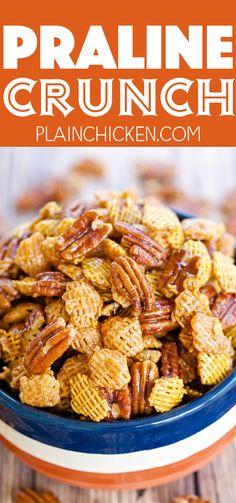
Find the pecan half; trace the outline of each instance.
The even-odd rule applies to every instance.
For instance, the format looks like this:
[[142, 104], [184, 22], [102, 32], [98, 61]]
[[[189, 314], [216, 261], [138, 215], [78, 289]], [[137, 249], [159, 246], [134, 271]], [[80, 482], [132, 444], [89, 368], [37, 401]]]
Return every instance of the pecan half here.
[[80, 262], [87, 254], [97, 248], [100, 244], [108, 235], [112, 229], [112, 225], [105, 223], [101, 220], [98, 219], [99, 213], [95, 210], [89, 210], [76, 220], [73, 225], [68, 228], [58, 240], [57, 246], [57, 250], [61, 259], [76, 264]]
[[142, 310], [152, 310], [155, 306], [155, 297], [150, 283], [146, 277], [142, 269], [132, 257], [118, 257], [111, 265], [111, 279], [113, 295], [114, 300], [121, 304], [124, 308], [130, 305], [134, 305], [136, 311], [141, 313]]
[[155, 309], [151, 311], [144, 312], [140, 315], [139, 319], [143, 335], [164, 335], [168, 332], [178, 327], [178, 323], [172, 317], [173, 305], [172, 301], [168, 299], [161, 298], [156, 301]]
[[222, 325], [223, 330], [226, 331], [230, 329], [236, 325], [236, 295], [232, 294], [220, 293], [217, 297], [212, 307], [212, 314], [220, 320]]
[[15, 495], [14, 496], [14, 503], [60, 503], [58, 499], [52, 493], [47, 491], [42, 493], [40, 492], [29, 489], [24, 489], [26, 490], [17, 491]]
[[58, 297], [62, 295], [66, 289], [66, 282], [65, 277], [62, 273], [57, 271], [55, 272], [50, 272], [40, 273], [36, 276], [37, 283], [36, 284], [36, 292], [39, 296], [54, 297]]
[[188, 352], [184, 347], [181, 347], [180, 351], [179, 362], [179, 366], [180, 372], [179, 377], [183, 380], [184, 384], [186, 384], [190, 383], [196, 379], [197, 379], [198, 375], [197, 370], [197, 359], [193, 354]]
[[121, 390], [117, 390], [113, 391], [107, 388], [98, 388], [104, 398], [107, 400], [109, 410], [107, 418], [111, 420], [120, 418], [121, 419], [130, 419], [132, 408], [131, 393], [129, 388], [126, 384]]
[[133, 363], [130, 370], [131, 376], [131, 385], [132, 405], [132, 409], [133, 415], [143, 414], [150, 414], [152, 411], [152, 406], [149, 404], [148, 399], [154, 384], [155, 379], [159, 377], [157, 365], [153, 362], [149, 360], [145, 360], [147, 361]]
[[27, 370], [28, 374], [42, 374], [64, 353], [69, 346], [72, 337], [74, 333], [72, 328], [67, 328], [63, 318], [58, 318], [43, 329], [41, 333], [37, 336], [36, 336], [28, 347], [24, 359], [24, 364]]
[[180, 372], [179, 365], [179, 358], [177, 344], [174, 342], [164, 342], [162, 348], [161, 369], [161, 375], [167, 377], [172, 377], [179, 376]]
[[134, 226], [124, 222], [117, 222], [114, 226], [116, 231], [123, 236], [121, 242], [124, 247], [128, 247], [130, 255], [140, 264], [144, 265], [149, 268], [160, 267], [165, 262], [166, 258], [166, 252], [164, 248], [158, 243], [153, 239], [142, 231], [138, 229]]
[[193, 257], [187, 264], [183, 261], [185, 254], [185, 250], [181, 249], [173, 252], [166, 265], [163, 271], [158, 285], [160, 292], [164, 293], [165, 296], [169, 298], [178, 295], [183, 289], [185, 280], [190, 278], [195, 279], [198, 273], [198, 265], [199, 257]]

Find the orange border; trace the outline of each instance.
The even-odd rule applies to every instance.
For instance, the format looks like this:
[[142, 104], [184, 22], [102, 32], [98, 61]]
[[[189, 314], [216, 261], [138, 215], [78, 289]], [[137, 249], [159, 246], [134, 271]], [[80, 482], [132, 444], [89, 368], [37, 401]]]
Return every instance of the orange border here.
[[223, 449], [233, 438], [236, 434], [236, 426], [224, 436], [224, 437], [208, 448], [177, 463], [169, 465], [164, 467], [135, 472], [119, 474], [97, 474], [67, 469], [42, 461], [22, 451], [1, 436], [0, 439], [6, 447], [8, 447], [19, 459], [32, 468], [63, 483], [66, 483], [77, 487], [103, 489], [111, 490], [116, 489], [140, 489], [165, 484], [185, 476], [197, 470], [207, 463], [214, 457], [220, 453]]

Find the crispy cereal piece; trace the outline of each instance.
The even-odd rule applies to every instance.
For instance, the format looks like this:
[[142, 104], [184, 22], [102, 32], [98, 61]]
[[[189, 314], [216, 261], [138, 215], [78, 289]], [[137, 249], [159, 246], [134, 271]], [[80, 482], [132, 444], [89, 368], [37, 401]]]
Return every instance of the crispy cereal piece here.
[[136, 354], [144, 349], [144, 344], [142, 338], [142, 333], [141, 328], [139, 322], [137, 318], [132, 318], [115, 316], [104, 321], [101, 326], [102, 340], [105, 347], [111, 349], [115, 349], [119, 351], [127, 356], [135, 356]]
[[71, 347], [76, 350], [87, 355], [91, 355], [93, 352], [95, 348], [101, 346], [101, 335], [97, 327], [84, 327], [82, 328], [76, 328], [75, 335], [71, 344]]
[[47, 491], [45, 492], [40, 492], [30, 489], [25, 489], [23, 490], [17, 491], [14, 496], [14, 503], [60, 503], [53, 493]]
[[59, 262], [59, 258], [57, 253], [57, 249], [56, 249], [58, 241], [58, 236], [55, 236], [51, 237], [45, 238], [42, 244], [42, 251], [46, 261], [55, 267], [57, 267], [57, 266]]
[[104, 240], [102, 244], [102, 248], [105, 254], [109, 259], [114, 260], [119, 257], [123, 257], [127, 256], [127, 253], [125, 249], [119, 244], [115, 241], [109, 238], [108, 238]]
[[161, 205], [157, 206], [152, 206], [148, 204], [144, 206], [143, 219], [142, 221], [145, 226], [157, 235], [160, 234], [161, 237], [165, 237], [168, 243], [172, 248], [177, 249], [181, 247], [184, 241], [184, 234], [181, 225], [177, 216], [173, 211], [166, 207]]
[[171, 503], [213, 503], [209, 500], [204, 500], [200, 497], [195, 495], [183, 495], [185, 496], [175, 497]]
[[66, 350], [69, 346], [75, 334], [75, 329], [66, 325], [64, 318], [59, 318], [55, 321], [54, 321], [45, 327], [32, 341], [28, 347], [24, 359], [24, 363], [28, 373], [31, 374], [43, 374]]
[[134, 358], [135, 361], [140, 362], [148, 360], [153, 362], [156, 363], [160, 360], [161, 356], [161, 352], [159, 350], [153, 349], [144, 349], [143, 351], [136, 354]]
[[29, 315], [37, 306], [37, 304], [30, 302], [22, 302], [11, 308], [8, 312], [3, 318], [3, 323], [9, 325], [7, 324], [12, 324], [17, 322], [24, 321]]
[[163, 343], [162, 347], [161, 368], [161, 375], [167, 377], [172, 377], [179, 376], [180, 374], [179, 361], [179, 357], [177, 345], [175, 342], [171, 342], [167, 341]]
[[109, 317], [110, 316], [115, 316], [120, 307], [120, 305], [116, 302], [109, 302], [108, 304], [104, 305], [101, 312], [101, 316]]
[[217, 251], [219, 251], [225, 255], [226, 255], [232, 258], [234, 257], [234, 253], [235, 247], [234, 249], [235, 238], [233, 235], [227, 232], [225, 232], [221, 238], [217, 241]]
[[79, 373], [73, 380], [71, 386], [71, 404], [72, 408], [77, 414], [81, 414], [86, 417], [90, 417], [93, 421], [98, 422], [107, 417], [109, 409], [107, 400], [102, 397], [102, 395], [87, 376]]
[[110, 277], [110, 261], [105, 259], [96, 257], [91, 257], [93, 258], [88, 258], [83, 260], [82, 265], [83, 274], [93, 285], [101, 290], [106, 290], [104, 291], [110, 290], [111, 286]]
[[227, 352], [222, 352], [218, 354], [211, 354], [204, 352], [200, 352], [198, 355], [198, 373], [200, 377], [202, 385], [213, 385], [217, 384], [224, 379], [227, 375], [231, 368], [231, 359], [229, 351], [225, 351]]
[[178, 218], [176, 214], [170, 209], [162, 205], [161, 204], [157, 206], [146, 204], [144, 207], [142, 223], [148, 228], [162, 233], [170, 232], [179, 227], [180, 223]]
[[153, 409], [148, 400], [155, 381], [159, 376], [157, 365], [151, 361], [145, 361], [141, 362], [134, 362], [130, 369], [131, 379], [132, 410], [133, 415], [144, 414], [151, 414]]
[[24, 272], [30, 276], [34, 276], [39, 273], [44, 272], [50, 269], [49, 264], [45, 257], [43, 252], [42, 245], [44, 240], [44, 236], [39, 232], [35, 232], [34, 234], [20, 242], [19, 246], [16, 253], [15, 262]]
[[79, 353], [78, 355], [68, 358], [65, 362], [57, 375], [57, 379], [60, 384], [60, 404], [58, 404], [59, 410], [67, 411], [71, 410], [71, 384], [73, 380], [77, 375], [78, 373], [87, 375], [89, 371], [88, 366], [88, 360], [86, 356]]
[[49, 371], [41, 375], [33, 375], [29, 378], [25, 376], [21, 377], [20, 382], [20, 399], [22, 402], [32, 406], [41, 408], [48, 407], [52, 407], [56, 405], [60, 400], [59, 389], [60, 385], [58, 381], [56, 380], [52, 371]]
[[78, 328], [88, 327], [92, 326], [96, 326], [98, 317], [101, 315], [102, 304], [102, 300], [99, 294], [92, 285], [87, 279], [84, 278], [79, 281], [69, 282], [66, 286], [66, 291], [62, 297], [65, 302], [66, 311], [70, 317], [71, 322]]
[[202, 294], [197, 290], [189, 291], [191, 290], [184, 290], [175, 300], [175, 305], [174, 316], [177, 321], [182, 328], [189, 328], [192, 317], [198, 312], [202, 312], [206, 314], [211, 314], [209, 306], [209, 301], [206, 295]]
[[18, 296], [18, 291], [15, 286], [14, 282], [10, 279], [4, 278], [0, 278], [0, 311], [4, 311], [8, 310], [11, 306], [11, 302], [17, 298]]
[[103, 204], [106, 209], [107, 209], [109, 218], [113, 225], [118, 221], [127, 223], [132, 224], [136, 224], [141, 223], [142, 215], [141, 211], [134, 197], [130, 197], [129, 195], [123, 197], [122, 195], [118, 197], [114, 197]]
[[223, 292], [230, 293], [236, 293], [236, 267], [233, 263], [231, 258], [225, 255], [220, 252], [216, 252], [213, 256], [213, 260], [212, 264], [213, 268], [213, 274], [215, 278], [218, 282]]
[[[195, 279], [193, 279], [194, 284], [199, 288], [205, 285], [211, 276], [211, 259], [206, 247], [201, 241], [188, 240], [184, 243], [183, 248], [185, 251], [184, 261], [187, 263], [195, 257], [199, 257], [198, 264], [197, 262], [198, 267], [198, 271]], [[185, 284], [187, 280], [186, 279]]]
[[57, 219], [61, 217], [62, 212], [62, 208], [57, 202], [53, 201], [48, 201], [39, 211], [39, 215], [40, 219]]
[[74, 224], [75, 220], [75, 218], [64, 218], [58, 222], [56, 227], [55, 230], [55, 235], [59, 236], [65, 232], [68, 228], [69, 227]]
[[193, 344], [196, 350], [202, 352], [217, 354], [229, 350], [229, 340], [224, 335], [221, 323], [218, 319], [210, 315], [204, 313], [198, 312], [193, 317], [191, 320], [192, 335], [193, 339]]
[[159, 349], [162, 347], [162, 343], [153, 335], [144, 335], [143, 338], [144, 349]]
[[122, 258], [124, 257], [120, 257], [111, 263], [111, 280], [113, 296], [114, 300], [119, 303], [124, 307], [127, 307], [133, 304], [136, 311], [141, 313], [141, 311], [154, 309], [155, 305], [155, 297], [151, 285], [148, 281], [140, 265], [139, 265], [130, 257]]
[[213, 221], [208, 219], [196, 218], [187, 218], [189, 219], [184, 219], [181, 223], [186, 239], [196, 240], [203, 241], [208, 241], [221, 239], [225, 231], [225, 226], [221, 223], [217, 223]]
[[59, 262], [57, 265], [57, 269], [62, 272], [65, 276], [67, 276], [73, 280], [76, 281], [80, 280], [83, 276], [83, 272], [81, 267], [73, 264], [68, 264], [63, 262]]
[[0, 329], [0, 346], [2, 349], [2, 359], [5, 363], [9, 363], [13, 362], [21, 355], [22, 349], [22, 326], [19, 330], [17, 326], [12, 326], [11, 330], [7, 331]]
[[48, 237], [53, 236], [57, 225], [58, 225], [58, 220], [56, 219], [51, 219], [47, 218], [49, 219], [40, 220], [32, 223], [31, 230], [33, 233], [37, 232], [41, 233], [44, 237]]
[[121, 243], [124, 247], [129, 249], [129, 253], [139, 264], [144, 265], [149, 268], [153, 268], [160, 267], [165, 262], [166, 258], [166, 252], [164, 248], [157, 242], [152, 239], [149, 235], [136, 227], [131, 225], [124, 222], [117, 222], [114, 227], [117, 232], [122, 235]]
[[178, 327], [178, 324], [172, 315], [174, 306], [173, 302], [171, 300], [163, 298], [159, 298], [155, 304], [155, 309], [151, 311], [142, 312], [139, 318], [143, 335], [153, 335], [162, 336]]
[[57, 320], [58, 318], [62, 318], [67, 322], [69, 317], [68, 316], [67, 311], [66, 313], [65, 302], [61, 299], [57, 299], [59, 300], [54, 300], [48, 303], [44, 310], [45, 317], [46, 321], [46, 325], [52, 322]]
[[191, 327], [190, 327], [186, 329], [182, 329], [179, 334], [179, 340], [187, 351], [190, 353], [196, 353], [196, 349], [194, 347], [193, 343], [193, 339]]
[[12, 390], [13, 389], [15, 391], [19, 391], [20, 389], [20, 378], [27, 375], [27, 372], [23, 363], [23, 357], [21, 357], [16, 360], [15, 360], [11, 366], [11, 378], [9, 384]]
[[127, 360], [125, 356], [120, 352], [116, 350], [106, 349], [97, 349], [90, 358], [89, 361], [90, 377], [95, 386], [98, 386], [117, 390], [128, 384], [130, 380], [130, 376], [127, 364]]
[[182, 401], [183, 397], [186, 393], [184, 386], [183, 380], [176, 376], [174, 377], [162, 377], [156, 380], [153, 388], [149, 397], [149, 402], [152, 407], [153, 405], [157, 412], [161, 412], [162, 413], [170, 410], [176, 406]]
[[73, 225], [66, 230], [61, 237], [58, 237], [57, 249], [59, 257], [67, 262], [70, 262], [76, 265], [83, 260], [88, 253], [95, 250], [110, 233], [112, 230], [111, 224], [104, 223], [99, 217], [99, 213], [95, 210], [89, 210], [76, 220]]
[[37, 296], [36, 290], [36, 286], [37, 282], [35, 278], [30, 277], [26, 277], [20, 280], [13, 280], [12, 283], [17, 292], [24, 296], [34, 297]]
[[227, 333], [230, 329], [236, 326], [236, 294], [231, 294], [221, 293], [215, 297], [214, 302], [212, 306], [212, 314], [216, 317], [221, 321], [223, 330]]
[[66, 283], [64, 275], [58, 271], [50, 271], [48, 272], [41, 273], [36, 276], [36, 293], [40, 296], [53, 297], [57, 297], [61, 296], [64, 292], [66, 288]]

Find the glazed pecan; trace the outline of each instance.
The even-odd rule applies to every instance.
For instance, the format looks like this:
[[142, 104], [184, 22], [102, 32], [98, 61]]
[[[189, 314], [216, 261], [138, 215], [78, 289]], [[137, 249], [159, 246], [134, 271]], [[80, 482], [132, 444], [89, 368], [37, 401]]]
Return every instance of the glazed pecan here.
[[161, 368], [161, 375], [167, 377], [171, 377], [178, 376], [180, 375], [179, 362], [179, 358], [177, 344], [174, 342], [170, 342], [168, 341], [163, 343], [162, 349]]
[[120, 418], [121, 419], [130, 419], [132, 408], [131, 393], [129, 388], [126, 384], [121, 390], [117, 390], [113, 391], [107, 388], [98, 388], [104, 398], [108, 401], [108, 408], [109, 410], [107, 418], [111, 420]]
[[36, 277], [37, 282], [36, 287], [36, 292], [39, 296], [54, 297], [58, 297], [62, 295], [66, 289], [66, 282], [65, 277], [62, 273], [58, 271], [54, 272], [39, 273]]
[[159, 291], [163, 293], [168, 298], [178, 295], [183, 289], [185, 280], [190, 278], [195, 279], [198, 273], [198, 263], [199, 257], [193, 257], [187, 264], [183, 261], [185, 254], [185, 249], [180, 249], [173, 252], [166, 265], [164, 269], [160, 278], [159, 285]]
[[152, 406], [149, 404], [148, 399], [154, 384], [155, 379], [159, 377], [157, 365], [153, 362], [149, 360], [145, 360], [147, 361], [133, 363], [130, 370], [131, 378], [132, 411], [133, 415], [143, 414], [150, 414], [152, 411]]
[[11, 306], [11, 302], [18, 297], [18, 292], [14, 286], [11, 280], [6, 278], [0, 278], [0, 310], [4, 311], [10, 308]]
[[121, 304], [124, 308], [130, 305], [134, 305], [136, 311], [140, 313], [143, 310], [152, 310], [155, 306], [155, 297], [150, 283], [147, 279], [142, 269], [132, 257], [118, 257], [111, 265], [111, 281], [114, 300]]
[[111, 224], [104, 223], [103, 221], [98, 219], [99, 213], [95, 210], [89, 210], [76, 220], [73, 225], [68, 228], [58, 240], [57, 246], [57, 250], [61, 259], [76, 264], [80, 262], [87, 254], [97, 248], [100, 244], [108, 235], [111, 232], [112, 228]]
[[200, 497], [195, 495], [183, 495], [185, 496], [175, 497], [171, 503], [211, 503], [211, 501], [209, 500], [204, 500]]
[[16, 492], [14, 496], [14, 503], [60, 503], [58, 499], [52, 493], [47, 491], [42, 493], [40, 493], [37, 491], [29, 489], [24, 489], [26, 490], [21, 490]]
[[172, 313], [174, 305], [170, 299], [161, 298], [156, 301], [155, 305], [155, 309], [151, 311], [144, 312], [140, 315], [139, 319], [143, 335], [164, 335], [168, 332], [178, 327], [178, 323], [172, 317]]
[[200, 288], [200, 291], [201, 293], [206, 295], [209, 300], [210, 308], [214, 303], [217, 295], [217, 291], [215, 287], [211, 283], [207, 283], [206, 285]]
[[54, 321], [48, 325], [36, 336], [28, 347], [24, 359], [24, 363], [28, 373], [31, 374], [42, 374], [65, 352], [69, 345], [74, 334], [73, 328], [66, 328], [66, 324], [64, 318], [59, 318], [55, 321]]
[[121, 242], [121, 243], [125, 248], [129, 248], [129, 252], [132, 257], [140, 264], [144, 265], [149, 268], [161, 267], [166, 259], [166, 250], [158, 243], [144, 232], [138, 229], [133, 225], [123, 222], [118, 222], [113, 226], [117, 232], [123, 236]]
[[212, 307], [212, 314], [220, 320], [222, 325], [223, 330], [226, 331], [230, 329], [236, 325], [236, 295], [234, 294], [220, 293], [217, 297]]
[[196, 379], [198, 375], [197, 370], [197, 357], [194, 355], [190, 353], [183, 347], [181, 347], [179, 353], [180, 354], [179, 359], [179, 371], [180, 371], [179, 375], [182, 380], [183, 380], [184, 384], [188, 384]]

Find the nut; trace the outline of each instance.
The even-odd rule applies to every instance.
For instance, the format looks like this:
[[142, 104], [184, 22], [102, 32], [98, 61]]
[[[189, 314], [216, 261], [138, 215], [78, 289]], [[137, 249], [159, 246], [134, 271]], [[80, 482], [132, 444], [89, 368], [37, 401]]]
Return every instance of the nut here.
[[111, 263], [111, 280], [113, 296], [114, 300], [121, 304], [124, 308], [130, 305], [134, 305], [136, 311], [141, 313], [144, 310], [152, 310], [155, 306], [155, 297], [151, 285], [145, 276], [140, 266], [130, 257], [125, 258], [120, 257]]
[[54, 321], [45, 327], [33, 340], [28, 347], [24, 359], [24, 363], [28, 373], [31, 374], [43, 374], [51, 365], [56, 360], [64, 353], [69, 346], [74, 334], [73, 329], [67, 327], [63, 318], [59, 318], [58, 320]]
[[151, 361], [145, 360], [147, 361], [133, 363], [130, 370], [131, 378], [132, 411], [133, 415], [144, 414], [151, 414], [152, 408], [148, 401], [154, 382], [158, 377], [158, 369], [156, 364]]
[[58, 240], [57, 249], [60, 258], [68, 262], [71, 262], [77, 264], [90, 252], [96, 249], [108, 235], [112, 231], [112, 226], [103, 222], [104, 221], [98, 219], [98, 212], [95, 210], [89, 210], [76, 220], [73, 225], [68, 228]]

